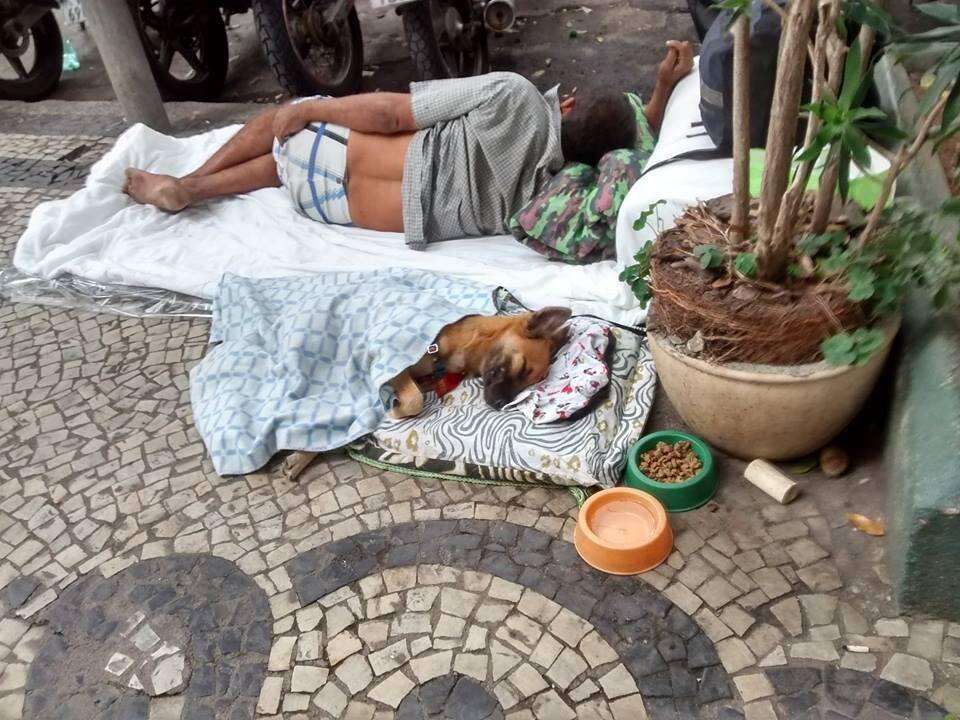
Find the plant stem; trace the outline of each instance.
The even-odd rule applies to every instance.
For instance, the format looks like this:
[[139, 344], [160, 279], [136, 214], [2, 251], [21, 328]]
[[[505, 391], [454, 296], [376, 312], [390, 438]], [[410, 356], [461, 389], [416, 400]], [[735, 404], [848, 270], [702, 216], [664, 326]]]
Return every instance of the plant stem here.
[[746, 11], [742, 11], [734, 22], [731, 30], [734, 37], [733, 106], [732, 110], [734, 174], [733, 181], [733, 204], [731, 224], [731, 235], [734, 242], [740, 242], [750, 236], [750, 144], [749, 89], [749, 68], [750, 58], [749, 17]]
[[[839, 86], [843, 59], [846, 49], [836, 33], [836, 22], [841, 9], [837, 0], [828, 0], [819, 6], [819, 19], [811, 61], [813, 69], [813, 84], [811, 101], [815, 103], [825, 97], [834, 97]], [[795, 235], [795, 228], [800, 208], [816, 158], [799, 163], [794, 179], [781, 204], [774, 229], [773, 245], [789, 247]], [[821, 122], [817, 115], [809, 113], [803, 148], [810, 147], [819, 130]]]
[[839, 148], [835, 146], [830, 148], [822, 169], [814, 203], [814, 207], [810, 230], [811, 234], [823, 234], [829, 221], [839, 177]]
[[886, 175], [878, 198], [858, 239], [858, 244], [861, 249], [872, 239], [877, 230], [884, 209], [890, 198], [896, 180], [906, 167], [917, 155], [927, 140], [934, 123], [942, 111], [949, 97], [949, 87], [941, 95], [936, 104], [921, 118], [917, 134], [909, 145], [903, 144], [896, 154]]
[[815, 7], [815, 0], [794, 0], [788, 5], [787, 17], [783, 24], [778, 56], [777, 74], [767, 138], [758, 224], [759, 235], [757, 250], [760, 280], [778, 280], [785, 274], [789, 245], [783, 242], [775, 243], [774, 231], [782, 199], [789, 180], [789, 171], [796, 139], [796, 130], [806, 59], [808, 38]]

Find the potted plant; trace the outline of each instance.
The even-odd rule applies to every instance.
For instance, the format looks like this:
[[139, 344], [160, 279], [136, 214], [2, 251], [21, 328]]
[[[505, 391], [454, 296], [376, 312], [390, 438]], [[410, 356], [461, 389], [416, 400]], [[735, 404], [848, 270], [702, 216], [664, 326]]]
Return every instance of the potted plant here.
[[[749, 117], [747, 110], [750, 0], [725, 0], [719, 5], [733, 11], [734, 55], [734, 184], [732, 196], [689, 208], [653, 244], [641, 250], [621, 275], [643, 304], [652, 298], [648, 327], [651, 348], [664, 389], [685, 422], [713, 444], [739, 457], [777, 459], [803, 455], [827, 443], [854, 417], [875, 384], [899, 324], [899, 305], [908, 286], [928, 287], [938, 308], [955, 303], [954, 291], [960, 279], [960, 238], [940, 237], [936, 218], [893, 196], [897, 177], [915, 157], [960, 131], [960, 6], [937, 2], [916, 7], [941, 25], [923, 34], [904, 36], [894, 29], [888, 16], [870, 0], [789, 0], [781, 12], [781, 39], [759, 199], [750, 199]], [[935, 54], [934, 79], [921, 101], [922, 112], [914, 127], [900, 129], [880, 110], [865, 103], [872, 80], [874, 41], [878, 33], [895, 40], [885, 50], [901, 56], [918, 50]], [[890, 168], [869, 187], [863, 210], [851, 203], [851, 167], [870, 178], [872, 152], [886, 156]], [[802, 145], [796, 150], [797, 127], [803, 110], [807, 121]], [[805, 72], [809, 66], [810, 102], [801, 106]], [[955, 202], [944, 204], [941, 213], [959, 213]], [[859, 33], [847, 35], [850, 24], [860, 25]], [[653, 208], [636, 222], [647, 223]]]

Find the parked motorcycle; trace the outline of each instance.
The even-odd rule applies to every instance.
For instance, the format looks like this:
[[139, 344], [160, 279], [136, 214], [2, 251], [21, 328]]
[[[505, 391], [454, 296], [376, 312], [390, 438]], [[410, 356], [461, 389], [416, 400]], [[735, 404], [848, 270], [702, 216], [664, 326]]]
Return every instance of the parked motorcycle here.
[[[318, 93], [340, 95], [356, 91], [360, 85], [363, 61], [362, 36], [354, 0], [252, 0], [253, 11], [263, 47], [280, 84], [289, 94], [302, 95]], [[513, 0], [370, 0], [373, 11], [392, 9], [402, 15], [405, 34], [418, 77], [425, 79], [469, 76], [489, 71], [487, 28], [502, 32], [512, 26], [515, 16]]]
[[53, 92], [59, 82], [62, 70], [63, 44], [61, 33], [52, 9], [60, 6], [56, 0], [0, 0], [0, 94], [0, 98], [30, 101], [41, 100]]

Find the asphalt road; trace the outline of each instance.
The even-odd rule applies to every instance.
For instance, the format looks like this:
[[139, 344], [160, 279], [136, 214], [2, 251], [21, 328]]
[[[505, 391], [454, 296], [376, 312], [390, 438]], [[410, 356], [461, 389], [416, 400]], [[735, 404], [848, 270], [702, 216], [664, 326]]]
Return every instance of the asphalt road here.
[[[531, 78], [543, 90], [560, 83], [565, 90], [597, 83], [646, 93], [653, 86], [652, 70], [662, 55], [666, 39], [696, 39], [683, 0], [582, 0], [518, 0], [518, 22], [513, 31], [490, 38], [492, 69], [517, 71]], [[364, 90], [403, 90], [415, 77], [408, 57], [401, 20], [393, 12], [374, 14], [362, 0], [358, 3], [364, 40], [365, 67]], [[229, 102], [271, 102], [284, 97], [261, 52], [252, 13], [231, 16], [229, 31], [230, 65], [226, 86], [217, 100]], [[65, 74], [53, 99], [72, 100], [112, 100], [113, 93], [90, 33], [69, 25], [62, 30], [78, 52], [81, 68]]]

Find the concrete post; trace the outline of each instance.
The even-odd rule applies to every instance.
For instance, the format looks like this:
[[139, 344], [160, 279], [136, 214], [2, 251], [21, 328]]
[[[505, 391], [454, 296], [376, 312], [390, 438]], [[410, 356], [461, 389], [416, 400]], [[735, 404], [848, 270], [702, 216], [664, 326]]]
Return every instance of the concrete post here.
[[170, 125], [141, 40], [126, 0], [84, 0], [83, 8], [115, 94], [121, 105], [126, 121], [130, 124], [141, 122], [159, 132], [169, 132]]

